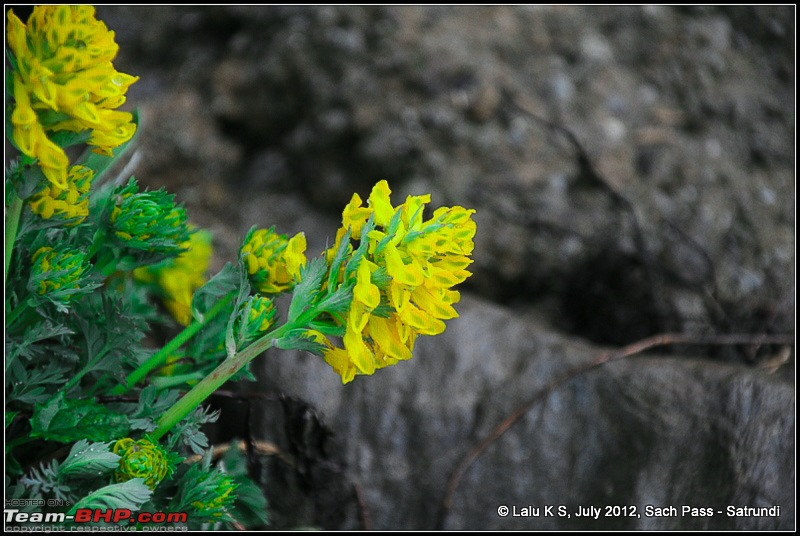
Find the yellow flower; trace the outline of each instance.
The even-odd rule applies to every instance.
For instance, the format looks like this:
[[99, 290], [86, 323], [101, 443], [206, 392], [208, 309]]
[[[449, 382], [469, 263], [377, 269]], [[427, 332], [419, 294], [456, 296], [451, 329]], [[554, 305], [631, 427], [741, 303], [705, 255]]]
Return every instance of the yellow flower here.
[[[338, 230], [336, 244], [326, 252], [330, 263], [347, 235], [352, 242], [346, 246], [350, 254], [350, 262], [357, 262], [353, 298], [346, 318], [338, 322], [344, 325], [343, 348], [339, 348], [317, 331], [309, 331], [309, 337], [325, 346], [324, 355], [326, 361], [342, 378], [344, 384], [351, 381], [356, 374], [372, 374], [375, 370], [410, 358], [418, 335], [437, 335], [445, 330], [445, 320], [459, 316], [453, 306], [460, 298], [460, 294], [451, 288], [471, 275], [466, 269], [473, 261], [469, 257], [473, 251], [476, 226], [472, 218], [474, 211], [459, 206], [438, 208], [430, 219], [425, 221], [423, 211], [431, 196], [409, 196], [402, 205], [395, 207], [391, 204], [388, 182], [382, 181], [374, 186], [368, 201], [368, 207], [363, 207], [361, 199], [356, 193], [343, 211], [343, 226]], [[364, 257], [353, 257], [354, 245], [363, 240], [368, 241]], [[370, 217], [375, 225], [368, 229]]]
[[88, 214], [88, 194], [94, 174], [90, 168], [77, 165], [70, 168], [65, 189], [49, 183], [45, 188], [32, 196], [29, 201], [32, 211], [45, 219], [56, 217], [62, 219], [69, 220], [69, 225], [74, 225], [84, 221]]
[[163, 261], [154, 265], [134, 269], [134, 278], [139, 281], [154, 284], [159, 290], [164, 306], [180, 324], [186, 326], [192, 321], [191, 304], [194, 292], [206, 282], [205, 275], [208, 269], [212, 255], [211, 234], [206, 231], [197, 231], [192, 234], [189, 240], [182, 245], [187, 250], [177, 257]]
[[26, 25], [12, 11], [8, 11], [7, 40], [14, 57], [13, 91], [15, 106], [12, 115], [13, 139], [20, 151], [29, 157], [37, 159], [46, 178], [59, 188], [66, 190], [68, 159], [64, 151], [48, 137], [57, 131], [89, 132], [88, 142], [99, 153], [111, 156], [112, 149], [129, 140], [135, 131], [132, 114], [115, 110], [125, 102], [126, 89], [139, 78], [116, 71], [112, 63], [118, 49], [113, 31], [109, 31], [104, 23], [97, 20], [92, 6], [36, 5]]
[[289, 239], [284, 235], [275, 233], [274, 228], [251, 231], [246, 238], [241, 249], [241, 255], [253, 286], [260, 292], [264, 294], [277, 294], [293, 287], [299, 278], [300, 270], [306, 263], [306, 241], [304, 233], [300, 233]]

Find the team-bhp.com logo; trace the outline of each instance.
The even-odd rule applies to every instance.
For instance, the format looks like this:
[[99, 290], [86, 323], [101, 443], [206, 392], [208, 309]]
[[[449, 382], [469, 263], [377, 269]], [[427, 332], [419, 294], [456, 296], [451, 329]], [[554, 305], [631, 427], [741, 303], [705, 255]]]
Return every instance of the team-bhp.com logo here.
[[77, 523], [97, 522], [116, 523], [126, 522], [131, 523], [186, 523], [188, 518], [187, 512], [172, 512], [168, 513], [162, 512], [133, 512], [128, 509], [109, 509], [105, 510], [95, 509], [78, 509], [75, 513], [73, 521]]
[[129, 509], [92, 509], [84, 508], [75, 510], [74, 515], [67, 515], [63, 513], [54, 513], [22, 512], [16, 509], [4, 509], [5, 522], [30, 523], [62, 523], [69, 521], [76, 523], [124, 523], [135, 524], [140, 523], [144, 524], [179, 523], [186, 523], [188, 519], [187, 512], [135, 512]]

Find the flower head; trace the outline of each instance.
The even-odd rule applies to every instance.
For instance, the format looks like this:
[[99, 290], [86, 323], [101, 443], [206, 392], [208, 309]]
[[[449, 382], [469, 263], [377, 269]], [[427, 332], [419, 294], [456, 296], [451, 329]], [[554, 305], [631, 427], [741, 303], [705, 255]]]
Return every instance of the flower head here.
[[51, 135], [57, 131], [88, 132], [88, 144], [95, 147], [95, 151], [110, 156], [112, 149], [129, 140], [136, 130], [132, 114], [115, 110], [125, 102], [125, 92], [138, 78], [116, 71], [112, 63], [118, 51], [114, 33], [95, 17], [94, 8], [90, 6], [36, 5], [26, 25], [10, 10], [8, 14], [7, 38], [13, 57], [13, 92], [15, 104], [12, 120], [14, 142], [23, 154], [38, 159], [45, 177], [59, 188], [66, 189], [68, 159], [62, 148], [52, 141]]
[[88, 194], [94, 174], [91, 169], [79, 165], [70, 167], [67, 179], [66, 188], [61, 188], [51, 183], [47, 184], [43, 189], [32, 196], [29, 201], [32, 211], [44, 219], [56, 218], [68, 220], [68, 225], [75, 225], [85, 220], [89, 213], [88, 204]]
[[301, 267], [305, 265], [306, 261], [305, 253], [306, 243], [305, 235], [301, 232], [291, 238], [275, 232], [273, 227], [268, 229], [251, 230], [248, 234], [241, 249], [241, 256], [254, 287], [260, 292], [266, 294], [277, 294], [289, 289], [295, 284], [299, 277]]
[[110, 224], [114, 235], [128, 247], [149, 252], [173, 254], [180, 252], [183, 244], [189, 240], [189, 232], [187, 224], [187, 215], [183, 207], [175, 204], [173, 195], [169, 194], [164, 190], [139, 192], [135, 182], [132, 178], [129, 183], [116, 194], [116, 202], [110, 214]]
[[211, 235], [208, 231], [199, 230], [191, 234], [191, 238], [181, 245], [186, 250], [176, 257], [167, 259], [155, 264], [138, 268], [134, 272], [134, 278], [138, 281], [154, 285], [161, 296], [162, 302], [166, 308], [181, 325], [187, 326], [192, 320], [191, 303], [194, 292], [207, 282], [206, 275], [212, 255]]
[[40, 296], [44, 296], [57, 303], [66, 303], [76, 294], [90, 290], [97, 285], [88, 285], [86, 279], [91, 271], [91, 267], [86, 258], [85, 254], [79, 251], [62, 247], [56, 248], [45, 246], [38, 249], [32, 256], [32, 271], [28, 286], [30, 290]]
[[466, 269], [472, 262], [473, 238], [477, 228], [471, 216], [476, 211], [458, 206], [438, 208], [430, 219], [424, 219], [423, 211], [431, 196], [408, 196], [403, 204], [396, 207], [391, 204], [389, 187], [386, 181], [381, 181], [373, 188], [366, 207], [356, 193], [343, 211], [343, 225], [338, 232], [336, 243], [326, 254], [330, 263], [344, 247], [349, 256], [339, 280], [348, 276], [354, 280], [352, 301], [344, 320], [343, 348], [337, 347], [318, 332], [310, 332], [310, 338], [324, 345], [324, 358], [346, 382], [351, 381], [356, 374], [372, 374], [375, 370], [411, 357], [414, 344], [418, 335], [436, 335], [445, 330], [444, 320], [459, 316], [452, 306], [460, 300], [460, 294], [451, 288], [472, 275]]
[[147, 486], [153, 489], [165, 478], [172, 473], [167, 454], [158, 444], [146, 439], [134, 440], [130, 438], [125, 438], [117, 441], [112, 448], [112, 452], [120, 456], [119, 467], [115, 473], [116, 482], [124, 482], [134, 478], [142, 478]]

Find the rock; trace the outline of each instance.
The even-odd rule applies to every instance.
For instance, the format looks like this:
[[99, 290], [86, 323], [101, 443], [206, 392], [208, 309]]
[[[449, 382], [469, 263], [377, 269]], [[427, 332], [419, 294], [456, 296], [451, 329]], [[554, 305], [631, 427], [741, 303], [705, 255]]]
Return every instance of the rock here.
[[[491, 445], [463, 475], [441, 528], [452, 530], [786, 530], [794, 526], [794, 389], [792, 383], [758, 369], [662, 355], [632, 357], [596, 368], [561, 384]], [[340, 468], [332, 482], [360, 485], [373, 530], [429, 530], [441, 522], [441, 506], [451, 474], [468, 450], [519, 406], [569, 369], [590, 362], [604, 350], [558, 333], [534, 316], [525, 317], [467, 295], [458, 308], [461, 314], [440, 337], [422, 337], [411, 360], [342, 386], [338, 377], [319, 357], [270, 351], [258, 365], [261, 391], [284, 392], [307, 402], [332, 436], [326, 456], [316, 461]], [[652, 517], [645, 514], [647, 504], [660, 508], [685, 505], [715, 509], [711, 517]], [[564, 505], [571, 516], [499, 517], [500, 505], [517, 508]], [[728, 517], [727, 506], [780, 507], [780, 517]], [[349, 504], [328, 529], [360, 528], [354, 498]], [[291, 443], [269, 417], [257, 425], [258, 432], [284, 445]], [[637, 516], [615, 517], [606, 514], [605, 506], [635, 507]], [[600, 519], [577, 518], [578, 507], [601, 507]], [[306, 519], [293, 519], [300, 527], [326, 512], [317, 509]], [[314, 497], [306, 494], [299, 511], [310, 511]]]

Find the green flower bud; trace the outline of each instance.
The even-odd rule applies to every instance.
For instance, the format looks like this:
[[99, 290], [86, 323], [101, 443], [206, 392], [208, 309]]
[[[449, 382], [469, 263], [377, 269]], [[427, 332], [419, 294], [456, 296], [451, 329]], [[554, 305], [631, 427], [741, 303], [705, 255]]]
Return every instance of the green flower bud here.
[[55, 302], [66, 303], [76, 294], [90, 290], [96, 286], [87, 284], [86, 277], [92, 268], [87, 261], [84, 253], [68, 248], [54, 248], [46, 246], [38, 249], [32, 256], [32, 271], [28, 286], [30, 291], [41, 296], [45, 296]]
[[216, 470], [202, 474], [198, 478], [196, 489], [200, 490], [197, 497], [192, 501], [191, 505], [197, 512], [210, 517], [222, 517], [226, 510], [236, 499], [235, 491], [238, 486], [230, 475], [223, 473], [218, 470]]
[[127, 185], [117, 193], [117, 200], [109, 215], [112, 233], [128, 247], [153, 252], [179, 254], [182, 250], [183, 244], [189, 240], [190, 234], [187, 224], [187, 217], [184, 207], [175, 204], [173, 195], [169, 194], [164, 190], [139, 192], [135, 181], [131, 179]]
[[258, 291], [265, 294], [277, 294], [291, 288], [298, 281], [301, 267], [306, 263], [305, 251], [307, 246], [304, 233], [299, 233], [290, 239], [285, 235], [277, 234], [273, 228], [251, 231], [246, 238], [241, 250], [242, 259], [250, 277], [251, 282]]
[[147, 439], [134, 440], [130, 438], [124, 438], [117, 441], [112, 448], [112, 452], [120, 456], [119, 468], [115, 473], [115, 478], [118, 483], [124, 482], [134, 478], [142, 478], [147, 486], [153, 489], [165, 478], [171, 474], [171, 468], [168, 462], [167, 453], [157, 444]]
[[275, 315], [275, 308], [272, 300], [261, 296], [253, 296], [249, 301], [249, 312], [247, 320], [247, 330], [254, 335], [257, 335], [267, 331], [273, 323]]

